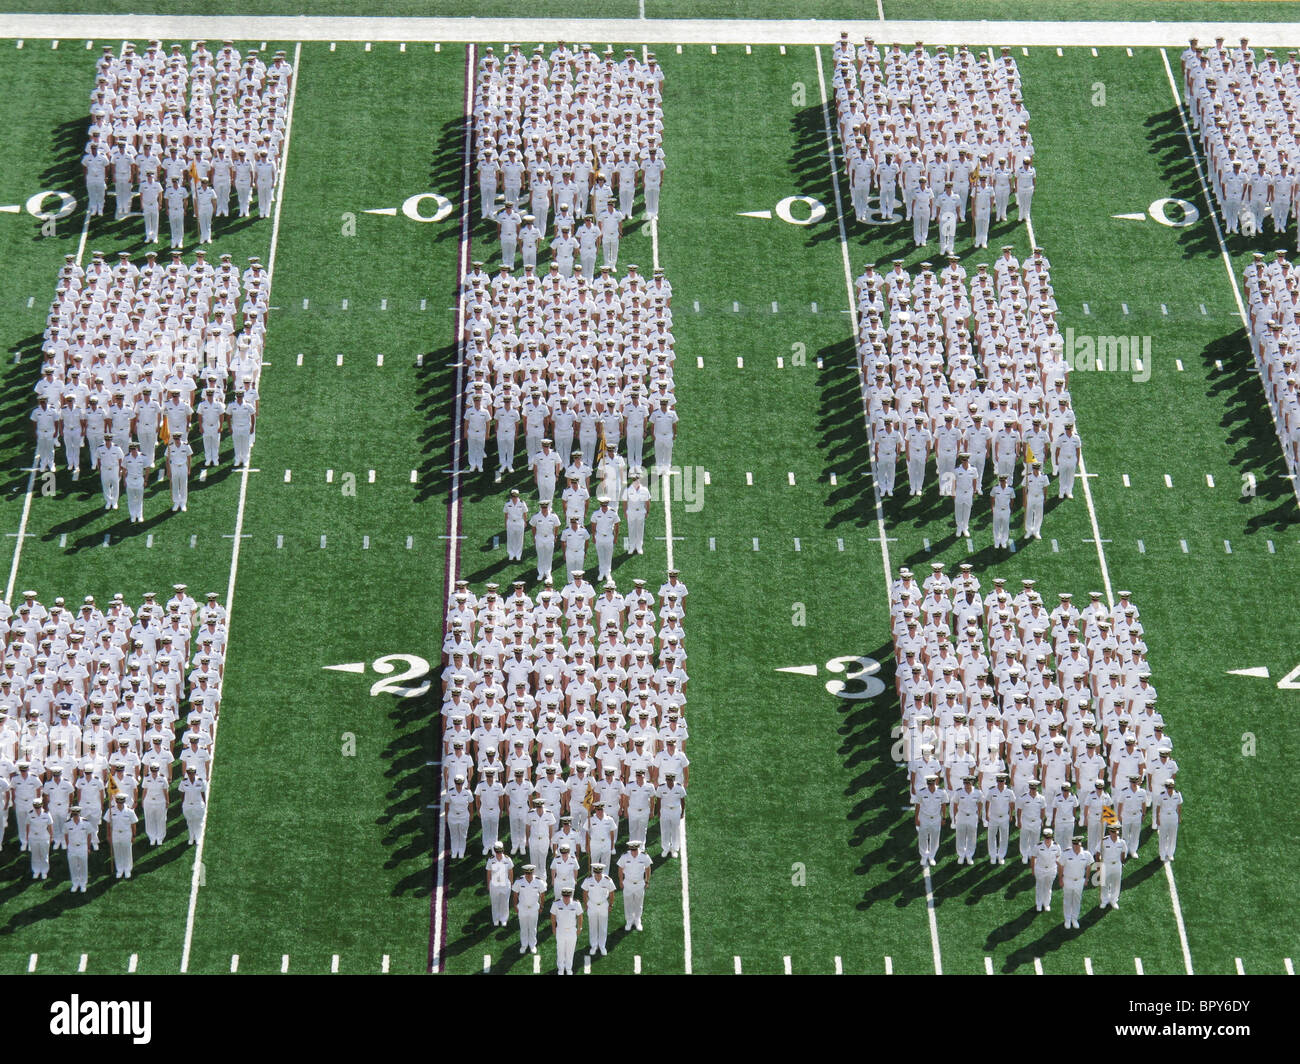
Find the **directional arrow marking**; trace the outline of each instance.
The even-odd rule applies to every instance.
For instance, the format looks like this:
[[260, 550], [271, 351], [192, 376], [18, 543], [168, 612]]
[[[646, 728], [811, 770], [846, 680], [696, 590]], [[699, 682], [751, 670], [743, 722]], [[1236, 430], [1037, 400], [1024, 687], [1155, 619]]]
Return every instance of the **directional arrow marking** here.
[[364, 662], [357, 662], [353, 663], [348, 663], [324, 666], [323, 669], [358, 674], [364, 673], [366, 666]]
[[389, 208], [368, 209], [363, 211], [363, 213], [378, 215], [393, 216], [397, 215], [398, 209], [395, 207], [387, 207]]
[[1145, 212], [1138, 212], [1136, 213], [1128, 213], [1112, 215], [1111, 217], [1115, 219], [1136, 220], [1146, 220], [1147, 216]]
[[778, 668], [775, 671], [806, 676], [816, 676], [819, 668], [815, 665], [806, 665]]
[[1265, 665], [1261, 667], [1253, 667], [1235, 670], [1229, 670], [1227, 674], [1258, 678], [1269, 678], [1270, 675], [1269, 670]]
[[5, 213], [20, 213], [22, 209], [20, 205], [0, 205], [0, 212]]
[[772, 219], [772, 212], [769, 210], [764, 210], [762, 211], [738, 212], [738, 216], [767, 219]]

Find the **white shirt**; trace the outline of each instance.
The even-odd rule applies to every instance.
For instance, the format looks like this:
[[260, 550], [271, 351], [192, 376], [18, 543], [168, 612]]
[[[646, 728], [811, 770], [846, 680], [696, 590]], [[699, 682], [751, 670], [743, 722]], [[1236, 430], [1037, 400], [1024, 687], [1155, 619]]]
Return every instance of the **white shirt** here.
[[607, 874], [602, 874], [599, 879], [594, 875], [589, 876], [582, 882], [582, 888], [587, 900], [587, 907], [589, 912], [602, 912], [608, 910], [610, 898], [617, 888], [612, 878]]

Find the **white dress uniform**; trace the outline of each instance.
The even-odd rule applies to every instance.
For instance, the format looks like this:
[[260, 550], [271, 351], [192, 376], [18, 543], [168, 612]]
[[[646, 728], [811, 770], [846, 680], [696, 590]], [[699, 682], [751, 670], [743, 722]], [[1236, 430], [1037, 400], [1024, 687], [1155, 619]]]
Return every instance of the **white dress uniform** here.
[[188, 837], [188, 845], [195, 845], [201, 837], [205, 803], [204, 784], [196, 772], [192, 780], [187, 773], [179, 782], [178, 789], [182, 797], [181, 809], [186, 822]]
[[588, 847], [591, 861], [603, 863], [608, 868], [612, 862], [612, 852], [615, 835], [617, 831], [617, 821], [604, 810], [597, 808], [587, 820], [586, 826], [589, 842]]
[[922, 865], [935, 865], [939, 845], [943, 810], [949, 799], [948, 792], [936, 785], [932, 790], [928, 785], [915, 796], [916, 813], [915, 817], [918, 836], [919, 853]]
[[1081, 452], [1081, 437], [1075, 432], [1062, 431], [1055, 439], [1053, 444], [1054, 468], [1058, 477], [1058, 498], [1073, 498], [1073, 488]]
[[662, 855], [677, 857], [680, 846], [679, 834], [686, 791], [682, 784], [674, 780], [665, 779], [656, 789], [656, 794], [659, 804], [659, 813]]
[[225, 405], [217, 400], [205, 398], [197, 406], [195, 411], [199, 418], [204, 452], [204, 467], [219, 465], [220, 435], [225, 412]]
[[511, 892], [511, 873], [513, 869], [513, 861], [504, 854], [495, 854], [487, 861], [488, 887], [493, 926], [508, 926], [509, 903]]
[[164, 197], [168, 210], [170, 233], [170, 246], [174, 249], [180, 249], [184, 247], [185, 203], [189, 194], [187, 190], [179, 184], [175, 184], [165, 190]]
[[505, 789], [493, 773], [490, 777], [486, 772], [484, 778], [475, 786], [474, 790], [479, 803], [479, 808], [482, 850], [483, 855], [491, 854], [499, 836], [500, 811], [501, 801]]
[[1154, 801], [1156, 826], [1158, 830], [1159, 855], [1162, 861], [1172, 861], [1175, 854], [1180, 814], [1180, 808], [1183, 803], [1183, 796], [1176, 789], [1165, 787], [1163, 793], [1159, 794]]
[[977, 472], [968, 463], [964, 466], [959, 466], [953, 474], [956, 535], [960, 537], [969, 537], [969, 523], [977, 481]]
[[148, 457], [137, 448], [131, 451], [123, 458], [122, 463], [125, 473], [125, 482], [129, 516], [132, 522], [143, 522], [143, 505], [148, 463]]
[[955, 829], [958, 864], [973, 863], [981, 812], [984, 796], [979, 789], [972, 786], [961, 788], [953, 793], [951, 814]]
[[67, 853], [72, 892], [85, 892], [88, 880], [88, 850], [92, 844], [98, 850], [97, 831], [92, 823], [82, 818], [78, 814], [69, 819], [64, 828], [64, 847]]
[[1052, 836], [1044, 835], [1043, 839], [1035, 846], [1032, 856], [1035, 881], [1035, 899], [1036, 911], [1050, 911], [1052, 889], [1058, 875], [1058, 867], [1062, 854], [1061, 849], [1054, 841]]
[[32, 879], [48, 879], [53, 823], [52, 818], [43, 805], [34, 808], [27, 820], [27, 843], [30, 860]]
[[1010, 542], [1009, 535], [1012, 504], [1014, 497], [1014, 488], [999, 481], [990, 491], [992, 509], [993, 543], [994, 548], [1007, 548]]
[[1135, 789], [1130, 786], [1118, 792], [1117, 799], [1118, 806], [1117, 811], [1120, 821], [1123, 838], [1129, 849], [1129, 856], [1137, 859], [1140, 839], [1141, 826], [1148, 800], [1147, 792], [1139, 786]]
[[1102, 840], [1100, 848], [1101, 873], [1100, 894], [1100, 907], [1117, 909], [1122, 876], [1122, 865], [1128, 854], [1127, 846], [1117, 833], [1113, 836], [1108, 832], [1106, 837]]
[[1045, 492], [1050, 479], [1039, 470], [1031, 470], [1026, 480], [1025, 538], [1041, 539], [1041, 530], [1045, 501]]
[[1078, 918], [1080, 913], [1083, 891], [1088, 883], [1088, 872], [1093, 860], [1092, 856], [1083, 846], [1076, 852], [1072, 846], [1061, 854], [1060, 863], [1063, 892], [1063, 905], [1064, 927], [1069, 928], [1079, 928]]
[[496, 433], [498, 452], [498, 475], [513, 471], [513, 466], [518, 426], [521, 414], [513, 404], [504, 405], [495, 411]]
[[1002, 781], [1001, 785], [985, 793], [986, 811], [987, 844], [990, 861], [995, 864], [1004, 864], [1008, 845], [1011, 814], [1015, 804], [1015, 793]]
[[581, 906], [573, 900], [571, 894], [567, 899], [562, 895], [560, 900], [553, 903], [551, 913], [555, 926], [558, 974], [573, 974], [573, 960], [578, 934], [578, 925], [582, 911]]
[[586, 545], [591, 536], [588, 530], [572, 522], [560, 535], [560, 540], [564, 547], [565, 561], [567, 571], [566, 576], [567, 583], [574, 583], [574, 573], [585, 569], [585, 557]]
[[606, 504], [601, 506], [592, 516], [591, 524], [593, 528], [598, 560], [598, 571], [597, 580], [603, 581], [611, 578], [616, 531], [619, 523], [619, 515], [614, 507]]
[[82, 159], [82, 164], [85, 169], [88, 205], [88, 213], [92, 216], [102, 216], [106, 193], [106, 183], [108, 159], [101, 152], [88, 152]]
[[476, 398], [474, 406], [464, 412], [464, 419], [467, 444], [468, 472], [482, 472], [485, 457], [486, 443], [491, 414], [486, 408], [481, 405], [481, 401]]
[[106, 510], [114, 510], [118, 508], [120, 495], [123, 453], [122, 448], [115, 443], [106, 440], [97, 450], [97, 462], [101, 477], [101, 486]]
[[626, 493], [626, 510], [628, 522], [628, 554], [643, 554], [645, 526], [650, 500], [650, 492], [641, 481], [639, 475], [629, 483]]
[[187, 510], [189, 475], [189, 459], [193, 450], [185, 439], [168, 444], [167, 451], [168, 472], [171, 486], [171, 492], [173, 504], [172, 511]]
[[145, 819], [145, 830], [149, 842], [154, 845], [161, 844], [165, 838], [168, 788], [166, 777], [161, 774], [150, 772], [141, 780], [142, 803]]
[[[619, 858], [618, 864], [621, 874], [625, 922], [625, 930], [642, 930], [642, 919], [645, 895], [652, 866], [652, 858], [639, 848], [634, 851], [630, 849]], [[632, 840], [640, 842], [638, 837]]]
[[[589, 940], [589, 954], [593, 956], [598, 952], [602, 955], [607, 955], [607, 939], [611, 899], [617, 888], [612, 877], [602, 871], [595, 871], [583, 881], [581, 886], [586, 902], [587, 925]], [[593, 862], [603, 864], [604, 861]]]
[[462, 781], [447, 791], [444, 797], [444, 809], [450, 836], [450, 854], [452, 858], [464, 857], [473, 801], [473, 793]]
[[523, 876], [516, 880], [511, 889], [515, 896], [515, 904], [520, 926], [520, 954], [527, 951], [536, 952], [537, 944], [537, 928], [541, 905], [541, 900], [545, 893], [545, 884], [541, 878], [530, 872], [526, 871]]
[[537, 577], [540, 582], [551, 577], [557, 532], [560, 526], [560, 517], [547, 507], [533, 516], [529, 523], [534, 532], [534, 542], [537, 554]]
[[104, 817], [109, 825], [116, 878], [131, 878], [133, 863], [133, 827], [138, 821], [138, 817], [134, 810], [124, 803], [119, 805], [116, 800]]
[[527, 505], [513, 493], [503, 507], [505, 522], [507, 554], [508, 560], [515, 561], [522, 560], [526, 522], [528, 516]]
[[150, 178], [141, 183], [140, 194], [144, 224], [146, 243], [156, 243], [159, 238], [159, 225], [160, 211], [164, 189], [161, 183], [155, 178]]

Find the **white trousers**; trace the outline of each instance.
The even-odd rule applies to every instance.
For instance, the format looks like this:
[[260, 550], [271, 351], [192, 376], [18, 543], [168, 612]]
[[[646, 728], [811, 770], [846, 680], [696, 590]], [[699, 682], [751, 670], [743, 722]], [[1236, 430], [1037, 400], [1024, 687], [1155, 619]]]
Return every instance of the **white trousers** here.
[[607, 901], [604, 905], [591, 905], [587, 908], [589, 944], [592, 951], [600, 950], [604, 951], [607, 946], [607, 938], [609, 918], [609, 906]]
[[629, 553], [640, 553], [643, 549], [646, 518], [645, 513], [638, 514], [634, 511], [628, 515], [628, 547]]
[[529, 949], [535, 948], [537, 944], [538, 911], [529, 912], [521, 910], [518, 914], [519, 918], [521, 947]]
[[508, 920], [508, 904], [510, 896], [510, 885], [489, 885], [489, 894], [493, 924], [506, 924]]
[[987, 842], [989, 855], [992, 860], [1000, 861], [1005, 858], [1008, 845], [1009, 831], [1009, 819], [995, 820], [990, 821], [987, 831]]
[[557, 960], [557, 967], [560, 972], [572, 974], [573, 959], [576, 945], [576, 932], [558, 932], [556, 936]]
[[660, 819], [661, 839], [661, 848], [668, 852], [676, 852], [680, 849], [679, 833], [681, 818], [680, 813], [671, 811], [661, 811]]
[[623, 899], [625, 922], [629, 927], [640, 921], [643, 913], [645, 894], [645, 886], [629, 884], [623, 892]]
[[447, 822], [450, 836], [451, 857], [464, 857], [469, 825], [469, 819], [454, 819], [449, 817]]
[[523, 551], [525, 525], [521, 522], [507, 522], [506, 527], [507, 551], [509, 560], [521, 560]]
[[923, 818], [917, 826], [918, 838], [918, 843], [921, 860], [926, 863], [935, 858], [939, 845], [941, 822], [940, 818]]
[[1104, 907], [1117, 902], [1120, 890], [1122, 875], [1122, 864], [1103, 864], [1102, 869], [1100, 891], [1100, 904]]
[[86, 851], [83, 849], [79, 851], [68, 850], [68, 860], [71, 885], [73, 890], [83, 890], [87, 886], [88, 874], [88, 856]]

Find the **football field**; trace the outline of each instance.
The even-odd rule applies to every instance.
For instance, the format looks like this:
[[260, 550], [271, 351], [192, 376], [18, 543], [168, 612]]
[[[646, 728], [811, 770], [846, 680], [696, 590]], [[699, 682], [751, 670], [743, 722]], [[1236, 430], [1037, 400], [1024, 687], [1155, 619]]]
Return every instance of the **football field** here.
[[[1242, 324], [1241, 272], [1251, 256], [1292, 239], [1225, 237], [1206, 195], [1179, 101], [1179, 44], [1130, 46], [1076, 24], [1070, 46], [1015, 46], [1039, 174], [1031, 224], [999, 222], [980, 251], [963, 225], [956, 250], [970, 273], [1008, 243], [1021, 260], [1037, 245], [1050, 258], [1061, 327], [1102, 347], [1124, 337], [1142, 361], [1070, 377], [1087, 470], [1073, 500], [1049, 498], [1041, 541], [1021, 540], [1015, 507], [1012, 552], [993, 549], [986, 502], [967, 541], [955, 537], [950, 499], [876, 498], [855, 339], [852, 282], [868, 264], [939, 262], [936, 244], [914, 248], [909, 223], [860, 225], [849, 206], [830, 86], [838, 5], [812, 5], [806, 17], [830, 18], [821, 44], [725, 43], [650, 43], [664, 71], [665, 190], [654, 233], [638, 200], [619, 262], [663, 266], [673, 287], [680, 476], [651, 509], [644, 556], [615, 558], [619, 588], [639, 576], [655, 589], [673, 564], [690, 589], [690, 797], [682, 859], [655, 862], [642, 934], [614, 931], [592, 974], [1284, 974], [1300, 950], [1296, 921], [1278, 916], [1278, 888], [1300, 874], [1283, 796], [1300, 752], [1300, 512]], [[467, 73], [478, 45], [419, 34], [406, 41], [253, 40], [253, 47], [286, 50], [297, 68], [276, 215], [218, 229], [208, 254], [259, 255], [274, 271], [259, 429], [249, 473], [224, 462], [193, 486], [188, 513], [168, 513], [166, 484], [150, 484], [144, 525], [101, 510], [97, 477], [47, 488], [33, 472], [29, 416], [47, 310], [64, 255], [144, 250], [140, 220], [85, 219], [80, 164], [96, 55], [122, 39], [0, 38], [0, 204], [22, 205], [45, 189], [78, 199], [50, 234], [25, 207], [0, 215], [1, 566], [10, 597], [165, 592], [176, 582], [223, 595], [233, 616], [204, 847], [187, 849], [178, 809], [163, 847], [137, 851], [137, 876], [125, 883], [96, 865], [87, 894], [70, 895], [60, 858], [50, 881], [34, 881], [15, 845], [0, 850], [0, 973], [534, 973], [534, 958], [518, 956], [518, 926], [492, 927], [481, 861], [440, 856], [438, 676], [447, 581], [536, 581], [533, 565], [506, 562], [501, 508], [510, 487], [532, 490], [526, 472], [498, 484], [457, 464], [457, 285], [464, 260], [500, 261], [494, 228], [482, 222], [466, 156]], [[920, 870], [899, 743], [888, 591], [901, 566], [923, 568], [971, 563], [982, 584], [1034, 578], [1043, 594], [1133, 591], [1186, 799], [1176, 861], [1162, 865], [1152, 842], [1125, 872], [1121, 909], [1102, 915], [1089, 891], [1079, 931], [1033, 909], [1033, 877], [1019, 864], [957, 866], [947, 826], [937, 868]], [[1278, 18], [1287, 4], [1143, 4], [1124, 18]], [[886, 3], [889, 18], [992, 18], [979, 5]], [[997, 23], [966, 22], [926, 45], [1002, 46]], [[738, 4], [663, 5], [663, 17], [731, 17]], [[641, 49], [647, 40], [596, 38], [593, 45]], [[556, 39], [536, 18], [525, 45]], [[1113, 17], [1087, 3], [1059, 17]], [[554, 946], [544, 933], [540, 970], [553, 971]], [[611, 4], [610, 16], [635, 20], [635, 4]], [[1012, 4], [996, 17], [1031, 17], [1031, 5]]]

